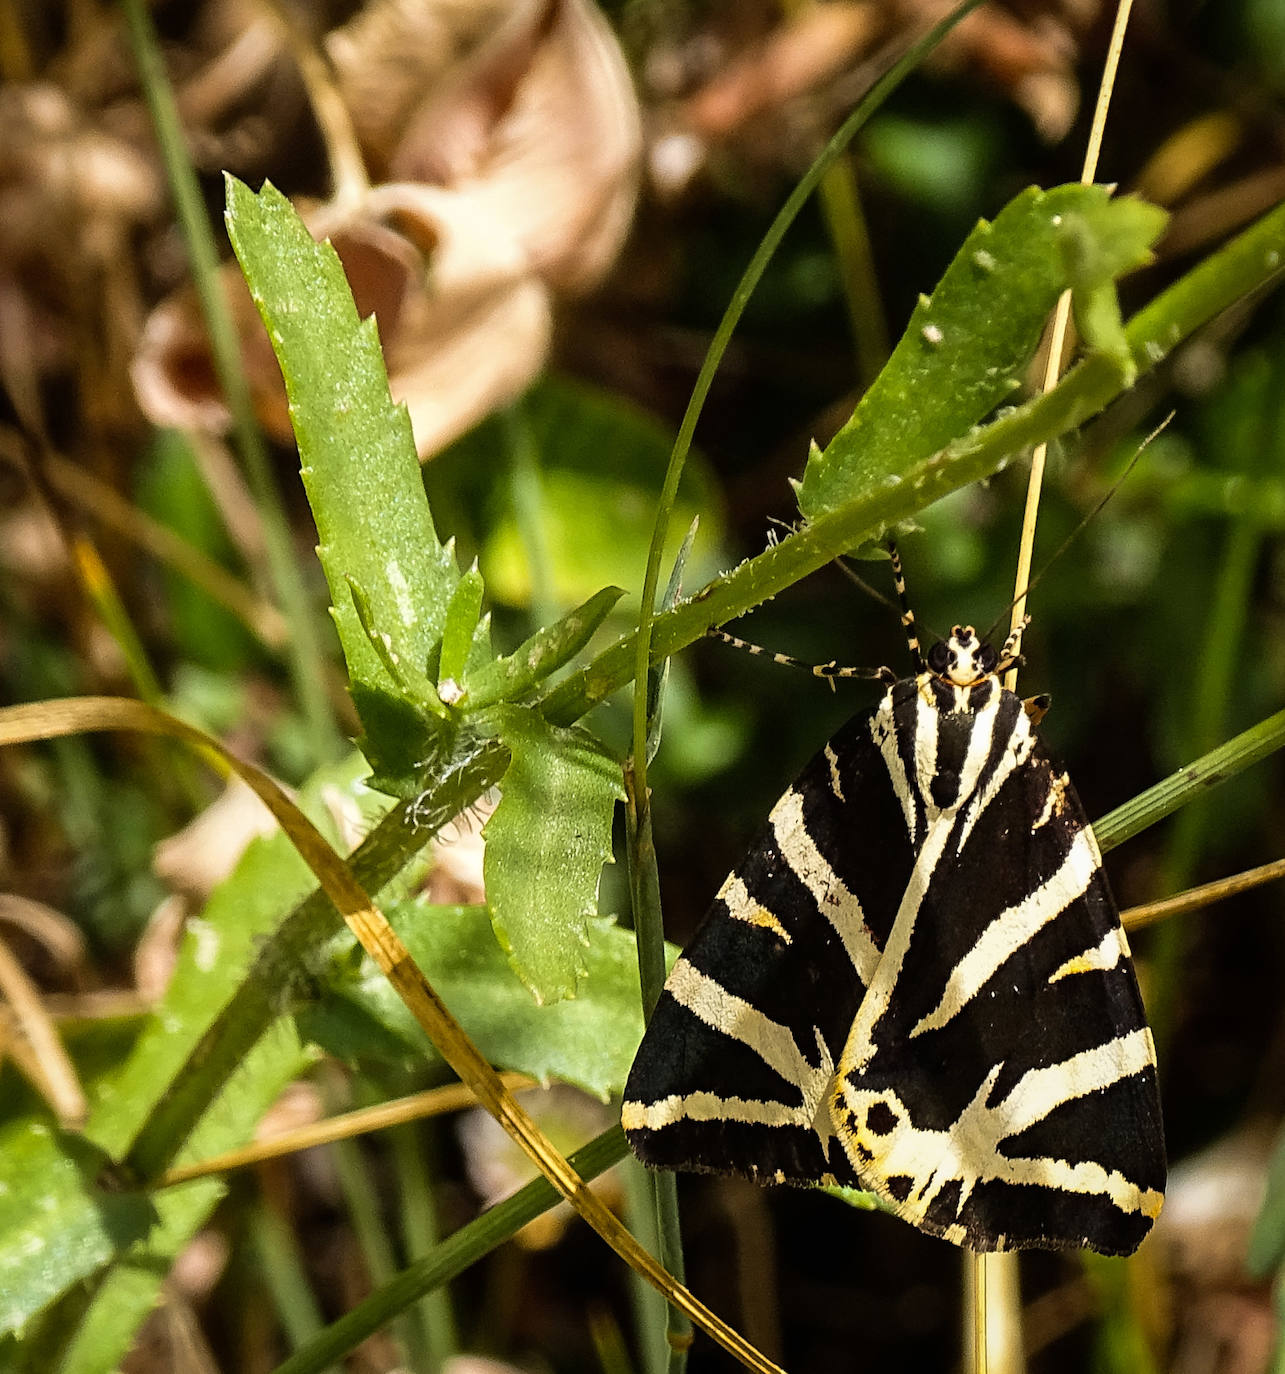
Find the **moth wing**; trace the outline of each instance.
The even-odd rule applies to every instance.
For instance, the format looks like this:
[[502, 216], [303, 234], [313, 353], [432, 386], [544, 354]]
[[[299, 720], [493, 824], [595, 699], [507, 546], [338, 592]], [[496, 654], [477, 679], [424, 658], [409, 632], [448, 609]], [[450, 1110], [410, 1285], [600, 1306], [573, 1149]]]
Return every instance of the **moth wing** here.
[[628, 1076], [622, 1118], [630, 1144], [642, 1161], [658, 1167], [738, 1174], [763, 1182], [859, 1184], [856, 1172], [835, 1139], [828, 1106], [836, 1064], [914, 860], [904, 818], [870, 734], [868, 712], [853, 719], [814, 757], [776, 806], [746, 858], [728, 878], [670, 975]]
[[[863, 1180], [914, 1225], [976, 1250], [1089, 1247], [1111, 1255], [1134, 1251], [1161, 1208], [1165, 1161], [1153, 1046], [1126, 942], [1087, 818], [1072, 786], [1033, 737], [1028, 754], [971, 814], [968, 802], [929, 818], [922, 856], [948, 831], [937, 860], [922, 873], [922, 897], [908, 896], [896, 920], [909, 935], [897, 968], [890, 956], [879, 974], [888, 996], [869, 998], [842, 1056], [834, 1106], [837, 1131]], [[999, 715], [1017, 731], [1016, 698]], [[972, 725], [963, 718], [938, 728], [967, 731]], [[1009, 746], [996, 725], [995, 757]], [[903, 943], [890, 931], [889, 952]]]

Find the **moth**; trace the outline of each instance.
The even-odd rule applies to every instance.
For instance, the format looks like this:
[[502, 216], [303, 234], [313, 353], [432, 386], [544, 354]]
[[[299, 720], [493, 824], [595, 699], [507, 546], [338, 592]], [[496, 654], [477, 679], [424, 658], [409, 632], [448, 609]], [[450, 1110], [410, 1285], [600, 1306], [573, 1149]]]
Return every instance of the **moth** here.
[[[1020, 628], [999, 652], [965, 625], [922, 655], [894, 551], [894, 566], [915, 672], [904, 679], [879, 669], [886, 690], [877, 706], [854, 717], [820, 750], [778, 802], [748, 853], [727, 880], [666, 983], [627, 1080], [621, 1120], [638, 1158], [657, 1167], [744, 1175], [761, 1183], [836, 1184], [865, 1189], [918, 1228], [977, 1252], [1036, 1247], [1130, 1254], [1147, 1234], [1162, 1205], [1166, 1166], [1153, 1044], [1128, 949], [1091, 827], [1067, 774], [1052, 762], [1035, 730], [1048, 698], [1022, 700], [999, 681], [1020, 653]], [[826, 664], [823, 676], [858, 675]]]

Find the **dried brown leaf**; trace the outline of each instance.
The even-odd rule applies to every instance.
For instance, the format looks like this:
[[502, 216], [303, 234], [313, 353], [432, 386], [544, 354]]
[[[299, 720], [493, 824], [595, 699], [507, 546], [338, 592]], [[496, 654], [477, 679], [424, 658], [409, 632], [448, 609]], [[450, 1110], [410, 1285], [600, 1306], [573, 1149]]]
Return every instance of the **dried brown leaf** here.
[[525, 3], [468, 64], [421, 106], [391, 160], [394, 177], [437, 182], [468, 199], [479, 214], [506, 228], [526, 255], [530, 268], [558, 290], [581, 290], [597, 281], [615, 256], [633, 213], [642, 133], [636, 99], [617, 40], [599, 11], [586, 0], [552, 0], [536, 7]]

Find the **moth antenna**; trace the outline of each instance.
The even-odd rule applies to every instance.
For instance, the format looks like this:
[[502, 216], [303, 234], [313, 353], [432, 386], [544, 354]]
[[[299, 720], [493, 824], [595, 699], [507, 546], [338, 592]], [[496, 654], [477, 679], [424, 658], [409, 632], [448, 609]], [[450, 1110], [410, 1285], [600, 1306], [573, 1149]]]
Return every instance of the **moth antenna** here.
[[1175, 413], [1171, 411], [1142, 441], [1121, 475], [1067, 536], [1055, 552], [1029, 581], [1026, 589], [1021, 596], [1013, 598], [1003, 609], [982, 638], [988, 640], [1017, 603], [1029, 594], [1045, 576], [1090, 523], [1097, 517], [1130, 475], [1144, 452], [1172, 421]]
[[[878, 590], [857, 573], [843, 558], [839, 557], [834, 560], [835, 565], [853, 585], [878, 603], [900, 616], [901, 610], [896, 601]], [[945, 639], [944, 635], [939, 634], [933, 626], [924, 623], [923, 628], [932, 639]], [[916, 625], [920, 623], [916, 617]]]
[[842, 666], [832, 660], [823, 664], [812, 664], [793, 656], [768, 650], [764, 647], [737, 637], [717, 627], [710, 627], [705, 631], [708, 636], [755, 656], [765, 656], [775, 663], [808, 671], [813, 675], [828, 681], [834, 691], [834, 680], [840, 678], [850, 678], [878, 680], [889, 686], [895, 679], [895, 674], [887, 667], [874, 668]]
[[870, 598], [895, 613], [900, 611], [893, 599], [881, 592], [862, 577], [841, 557], [834, 560], [836, 566], [853, 585]]

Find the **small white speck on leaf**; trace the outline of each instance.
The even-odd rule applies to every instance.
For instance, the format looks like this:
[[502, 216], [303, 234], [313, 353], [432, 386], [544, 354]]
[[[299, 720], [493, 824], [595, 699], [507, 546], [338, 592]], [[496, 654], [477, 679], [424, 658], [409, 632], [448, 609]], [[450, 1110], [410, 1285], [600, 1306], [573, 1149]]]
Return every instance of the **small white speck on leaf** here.
[[216, 965], [221, 947], [221, 937], [218, 928], [201, 918], [194, 918], [188, 921], [188, 928], [194, 938], [194, 963], [201, 972], [210, 973]]

